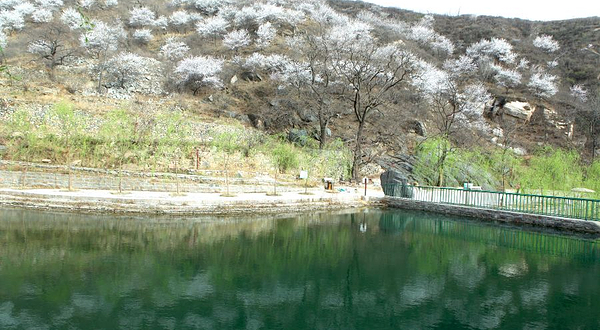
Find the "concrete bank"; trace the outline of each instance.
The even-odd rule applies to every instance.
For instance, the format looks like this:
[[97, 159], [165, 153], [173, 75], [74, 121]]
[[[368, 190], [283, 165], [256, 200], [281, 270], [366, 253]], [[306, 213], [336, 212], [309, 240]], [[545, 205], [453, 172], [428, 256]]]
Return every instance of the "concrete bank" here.
[[208, 214], [219, 215], [223, 214], [266, 213], [285, 213], [321, 210], [350, 208], [368, 206], [369, 203], [362, 201], [360, 194], [352, 193], [329, 193], [322, 191], [317, 191], [312, 195], [304, 195], [293, 192], [284, 192], [279, 196], [268, 196], [263, 193], [247, 193], [239, 194], [234, 197], [223, 197], [216, 193], [188, 193], [182, 196], [174, 196], [167, 192], [152, 192], [134, 191], [123, 194], [115, 194], [114, 191], [98, 190], [63, 191], [55, 189], [29, 189], [23, 190], [4, 188], [0, 188], [0, 206], [50, 210], [102, 213], [176, 214]]
[[487, 209], [483, 209], [454, 205], [447, 205], [396, 197], [384, 197], [382, 198], [371, 198], [372, 202], [380, 203], [388, 207], [395, 208], [426, 211], [450, 215], [464, 216], [486, 220], [497, 221], [516, 224], [522, 224], [540, 227], [552, 228], [554, 229], [575, 232], [595, 234], [600, 234], [600, 223], [593, 221], [588, 221], [573, 219], [540, 215], [519, 213], [506, 211]]

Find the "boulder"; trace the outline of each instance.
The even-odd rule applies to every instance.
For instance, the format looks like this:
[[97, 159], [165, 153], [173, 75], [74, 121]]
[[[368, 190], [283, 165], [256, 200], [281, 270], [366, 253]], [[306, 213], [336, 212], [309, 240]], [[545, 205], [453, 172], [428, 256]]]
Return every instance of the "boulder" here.
[[513, 102], [508, 102], [503, 106], [502, 110], [504, 115], [506, 115], [523, 120], [525, 122], [529, 122], [534, 112], [534, 110], [530, 104], [526, 102], [512, 101]]
[[264, 120], [263, 120], [261, 116], [254, 114], [249, 114], [247, 115], [253, 127], [260, 130], [264, 130], [265, 128]]
[[425, 125], [421, 122], [417, 120], [415, 120], [412, 125], [415, 133], [420, 136], [425, 137], [427, 136], [427, 131]]
[[309, 137], [308, 133], [306, 130], [300, 129], [293, 129], [289, 131], [288, 136], [288, 140], [293, 143], [296, 143], [302, 146], [305, 146], [308, 141]]
[[298, 109], [297, 114], [302, 121], [307, 122], [314, 122], [318, 121], [318, 119], [315, 115], [310, 113], [310, 112], [303, 110], [299, 110]]
[[247, 72], [243, 72], [240, 76], [244, 81], [257, 82], [259, 82], [263, 80], [261, 76], [257, 73], [249, 71], [245, 71]]
[[408, 179], [405, 175], [398, 171], [389, 169], [381, 174], [380, 177], [381, 185], [386, 196], [402, 197], [407, 198], [412, 198], [413, 194], [412, 187], [408, 185]]

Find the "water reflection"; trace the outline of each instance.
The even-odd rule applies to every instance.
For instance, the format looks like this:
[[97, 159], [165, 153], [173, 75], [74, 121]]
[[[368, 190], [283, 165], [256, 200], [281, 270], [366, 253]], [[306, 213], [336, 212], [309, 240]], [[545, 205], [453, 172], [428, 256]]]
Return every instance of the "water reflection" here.
[[86, 216], [6, 210], [0, 212], [0, 329], [91, 329], [123, 329], [308, 328], [312, 329], [459, 328], [481, 329], [598, 328], [600, 324], [595, 315], [600, 306], [596, 298], [600, 292], [598, 244], [596, 240], [484, 224], [455, 218], [451, 219], [423, 213], [371, 210], [367, 213], [310, 214], [291, 218], [193, 218], [189, 219]]

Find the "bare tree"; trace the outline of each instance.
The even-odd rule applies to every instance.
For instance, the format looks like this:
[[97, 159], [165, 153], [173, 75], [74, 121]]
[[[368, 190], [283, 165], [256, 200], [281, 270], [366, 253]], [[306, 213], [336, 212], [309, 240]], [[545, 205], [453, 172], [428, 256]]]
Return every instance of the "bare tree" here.
[[328, 35], [329, 51], [332, 55], [332, 68], [335, 73], [344, 84], [345, 88], [343, 95], [346, 102], [350, 104], [357, 122], [356, 135], [352, 168], [352, 176], [355, 181], [359, 181], [359, 170], [362, 163], [364, 132], [365, 126], [372, 114], [377, 111], [382, 112], [384, 106], [390, 101], [390, 97], [395, 88], [408, 79], [414, 67], [415, 56], [401, 48], [400, 42], [381, 46], [369, 32], [370, 27], [363, 23], [352, 23], [348, 25], [335, 27], [330, 30]]
[[340, 96], [344, 88], [332, 65], [333, 58], [329, 50], [329, 46], [325, 37], [322, 33], [315, 31], [288, 40], [291, 47], [296, 50], [298, 65], [292, 66], [284, 66], [283, 77], [292, 85], [296, 87], [301, 99], [305, 105], [305, 109], [313, 114], [318, 118], [319, 126], [319, 146], [322, 150], [327, 140], [329, 122], [342, 112]]
[[37, 55], [45, 64], [49, 71], [49, 76], [51, 80], [55, 80], [55, 69], [57, 66], [64, 65], [66, 60], [77, 55], [77, 48], [73, 45], [73, 41], [67, 27], [61, 24], [52, 23], [47, 25], [34, 37], [34, 41], [30, 42], [28, 46], [28, 52]]
[[445, 61], [444, 70], [425, 62], [419, 62], [419, 73], [413, 80], [413, 84], [421, 93], [435, 116], [435, 122], [438, 136], [441, 140], [438, 160], [435, 166], [437, 170], [437, 185], [442, 186], [444, 182], [444, 173], [445, 163], [452, 149], [451, 139], [461, 125], [470, 122], [485, 125], [482, 118], [484, 105], [489, 98], [487, 91], [482, 84], [477, 82], [472, 75], [477, 69], [469, 59], [461, 57], [457, 59]]

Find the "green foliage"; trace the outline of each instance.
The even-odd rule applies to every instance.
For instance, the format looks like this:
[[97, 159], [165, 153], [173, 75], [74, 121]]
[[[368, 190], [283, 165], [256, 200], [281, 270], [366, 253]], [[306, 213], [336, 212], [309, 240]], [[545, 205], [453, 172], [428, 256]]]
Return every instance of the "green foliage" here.
[[558, 191], [565, 193], [570, 192], [572, 188], [578, 187], [582, 184], [584, 171], [580, 163], [579, 155], [574, 151], [568, 151], [561, 149], [556, 149], [549, 147], [545, 147], [537, 152], [529, 161], [528, 167], [524, 170], [520, 181], [523, 188], [540, 190], [543, 195], [545, 190], [549, 190], [554, 193]]
[[[270, 136], [238, 125], [219, 125], [210, 133], [209, 143], [192, 136], [191, 120], [180, 113], [161, 114], [151, 120], [147, 120], [125, 109], [112, 110], [103, 115], [98, 125], [98, 118], [84, 116], [74, 108], [72, 104], [60, 102], [44, 116], [34, 116], [26, 110], [15, 111], [6, 121], [0, 123], [0, 138], [7, 147], [4, 157], [8, 159], [39, 162], [46, 157], [56, 164], [68, 164], [75, 160], [81, 160], [81, 165], [86, 167], [119, 168], [126, 164], [163, 171], [176, 167], [185, 168], [195, 153], [193, 149], [200, 147], [228, 157], [227, 161], [236, 154], [243, 155], [242, 159], [235, 158], [237, 163], [231, 166], [237, 170], [243, 170], [245, 159], [251, 164], [255, 162], [259, 164], [266, 158], [272, 161], [280, 173], [289, 172], [299, 167], [310, 172], [310, 177], [319, 177], [348, 178], [353, 155], [341, 140], [333, 140], [320, 150], [315, 142], [300, 146], [287, 142], [283, 135]], [[90, 128], [99, 125], [97, 131]]]
[[270, 156], [274, 166], [279, 173], [288, 171], [286, 170], [296, 169], [299, 165], [299, 159], [297, 149], [293, 145], [283, 142], [275, 142], [271, 150]]
[[336, 179], [345, 179], [350, 178], [353, 158], [352, 152], [345, 145], [341, 139], [335, 139], [326, 145], [322, 150], [316, 149], [318, 146], [313, 149], [314, 155], [314, 161], [309, 158], [310, 162], [306, 168], [314, 168], [319, 175], [325, 177], [330, 177]]
[[458, 173], [457, 163], [458, 165], [458, 158], [452, 147], [450, 142], [442, 137], [433, 137], [422, 142], [416, 149], [416, 156], [418, 161], [414, 169], [415, 174], [425, 180], [426, 184], [431, 185], [437, 185], [441, 175], [442, 179], [449, 176], [452, 177]]
[[157, 149], [155, 153], [156, 157], [171, 159], [170, 165], [178, 166], [177, 164], [183, 159], [184, 155], [191, 153], [193, 147], [188, 141], [191, 135], [191, 128], [186, 118], [180, 113], [168, 113], [157, 116], [157, 120], [156, 135], [158, 136], [157, 141]]
[[586, 175], [584, 183], [584, 187], [591, 189], [596, 191], [596, 198], [598, 198], [600, 194], [600, 161], [596, 161], [590, 165], [586, 170]]
[[126, 111], [122, 109], [118, 109], [106, 113], [105, 120], [100, 128], [99, 137], [105, 142], [104, 146], [106, 150], [103, 154], [108, 156], [112, 156], [118, 163], [122, 163], [128, 150], [132, 149], [135, 132], [135, 127], [130, 114]]
[[212, 140], [210, 144], [218, 150], [218, 151], [228, 155], [231, 155], [238, 151], [243, 149], [242, 141], [243, 143], [243, 131], [241, 128], [232, 126], [225, 129], [214, 130], [211, 134]]

